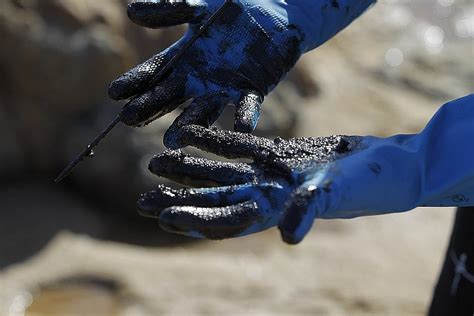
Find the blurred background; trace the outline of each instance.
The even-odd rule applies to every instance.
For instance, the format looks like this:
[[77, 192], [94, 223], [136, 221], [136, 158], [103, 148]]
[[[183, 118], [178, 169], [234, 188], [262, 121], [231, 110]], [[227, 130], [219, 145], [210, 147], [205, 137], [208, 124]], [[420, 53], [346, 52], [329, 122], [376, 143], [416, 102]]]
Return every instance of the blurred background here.
[[[62, 183], [54, 185], [53, 180], [65, 165], [113, 118], [123, 105], [109, 100], [106, 91], [109, 82], [124, 71], [175, 41], [184, 29], [147, 30], [134, 25], [126, 19], [126, 0], [1, 0], [0, 8], [0, 315], [14, 316], [137, 315], [276, 315], [425, 315], [448, 241], [454, 209], [426, 208], [403, 214], [339, 221], [319, 221], [301, 245], [291, 247], [282, 243], [276, 229], [254, 236], [221, 242], [197, 241], [166, 234], [160, 231], [155, 221], [142, 218], [136, 213], [135, 202], [140, 192], [145, 192], [163, 181], [148, 174], [146, 168], [149, 158], [163, 150], [162, 135], [177, 113], [173, 113], [140, 130], [118, 126], [96, 151], [96, 157], [86, 160]], [[387, 135], [418, 132], [444, 102], [474, 91], [474, 3], [467, 0], [428, 0], [408, 1], [382, 0], [361, 18], [324, 46], [304, 56], [288, 77], [266, 101], [257, 134], [269, 137], [318, 136], [333, 134]], [[233, 109], [229, 108], [218, 125], [231, 129]]]

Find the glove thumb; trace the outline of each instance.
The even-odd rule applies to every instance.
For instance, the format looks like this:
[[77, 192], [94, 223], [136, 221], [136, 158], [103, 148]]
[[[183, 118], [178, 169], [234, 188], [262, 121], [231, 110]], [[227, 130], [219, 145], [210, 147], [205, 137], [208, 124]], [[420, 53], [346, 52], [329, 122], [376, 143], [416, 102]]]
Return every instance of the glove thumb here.
[[318, 208], [319, 203], [317, 203], [321, 197], [322, 193], [320, 189], [314, 185], [310, 184], [303, 184], [293, 192], [286, 206], [278, 226], [283, 240], [284, 241], [289, 244], [296, 244], [302, 241], [305, 236], [311, 230], [315, 218], [319, 211]]

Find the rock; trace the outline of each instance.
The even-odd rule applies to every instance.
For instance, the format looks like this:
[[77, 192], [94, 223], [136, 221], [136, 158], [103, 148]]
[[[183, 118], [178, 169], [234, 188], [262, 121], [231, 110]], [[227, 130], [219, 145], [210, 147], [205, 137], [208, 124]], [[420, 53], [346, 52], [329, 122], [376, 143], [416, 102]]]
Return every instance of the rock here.
[[[0, 10], [0, 35], [3, 41], [3, 48], [0, 54], [0, 67], [3, 73], [1, 93], [5, 107], [10, 115], [9, 119], [26, 152], [34, 158], [30, 162], [35, 170], [46, 170], [55, 164], [55, 141], [64, 125], [80, 112], [94, 107], [105, 97], [105, 84], [119, 69], [124, 68], [124, 60], [129, 57], [123, 47], [126, 43], [115, 37], [100, 22], [90, 26], [80, 25], [78, 20], [63, 28], [58, 27], [58, 19], [65, 18], [64, 13], [57, 2], [25, 2], [3, 1]], [[92, 72], [92, 69], [100, 69], [100, 72]], [[29, 5], [21, 6], [21, 3]]]

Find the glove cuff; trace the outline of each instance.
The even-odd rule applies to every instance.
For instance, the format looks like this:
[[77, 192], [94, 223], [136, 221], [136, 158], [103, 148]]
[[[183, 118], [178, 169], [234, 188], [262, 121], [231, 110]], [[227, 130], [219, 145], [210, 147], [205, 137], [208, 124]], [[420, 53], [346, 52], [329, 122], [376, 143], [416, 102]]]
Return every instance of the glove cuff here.
[[269, 2], [272, 8], [288, 22], [288, 27], [292, 27], [297, 29], [302, 33], [304, 37], [301, 43], [301, 49], [302, 53], [307, 52], [321, 45], [335, 35], [363, 13], [367, 8], [374, 4], [377, 0], [259, 0], [255, 0], [252, 2], [265, 2], [261, 5], [269, 8]]

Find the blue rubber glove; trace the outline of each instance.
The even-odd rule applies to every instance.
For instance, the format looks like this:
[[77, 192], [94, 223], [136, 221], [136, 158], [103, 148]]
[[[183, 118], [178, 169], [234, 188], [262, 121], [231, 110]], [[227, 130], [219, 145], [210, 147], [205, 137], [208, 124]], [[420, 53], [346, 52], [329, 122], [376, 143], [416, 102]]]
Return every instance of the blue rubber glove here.
[[116, 79], [109, 87], [109, 96], [115, 100], [132, 98], [121, 115], [122, 122], [132, 126], [144, 125], [170, 112], [188, 99], [194, 100], [176, 120], [165, 135], [165, 145], [170, 148], [179, 148], [178, 129], [183, 126], [193, 124], [209, 127], [216, 121], [227, 104], [236, 105], [235, 130], [246, 133], [254, 131], [259, 118], [261, 105], [265, 96], [281, 81], [303, 53], [325, 42], [359, 16], [374, 0], [249, 0], [235, 1], [226, 7], [221, 17], [217, 19], [204, 35], [198, 39], [165, 78], [155, 84], [154, 77], [166, 63], [199, 29], [202, 24], [223, 4], [224, 0], [152, 1], [132, 2], [128, 8], [129, 17], [136, 23], [146, 27], [157, 28], [189, 23], [190, 27], [184, 37], [169, 48]]
[[258, 232], [278, 225], [284, 241], [292, 244], [300, 242], [310, 229], [315, 218], [335, 219], [407, 211], [419, 206], [474, 206], [474, 95], [470, 95], [444, 105], [421, 133], [413, 135], [400, 135], [387, 138], [348, 136], [336, 136], [321, 138], [300, 138], [285, 140], [278, 138], [274, 141], [245, 134], [206, 128], [193, 125], [182, 128], [182, 142], [228, 158], [253, 158], [253, 163], [220, 162], [191, 157], [176, 151], [169, 151], [152, 159], [149, 169], [154, 173], [188, 185], [196, 185], [202, 182], [218, 183], [222, 187], [176, 190], [163, 186], [142, 196], [138, 206], [143, 215], [158, 218], [160, 224], [165, 230], [190, 236], [220, 239], [241, 236]]

